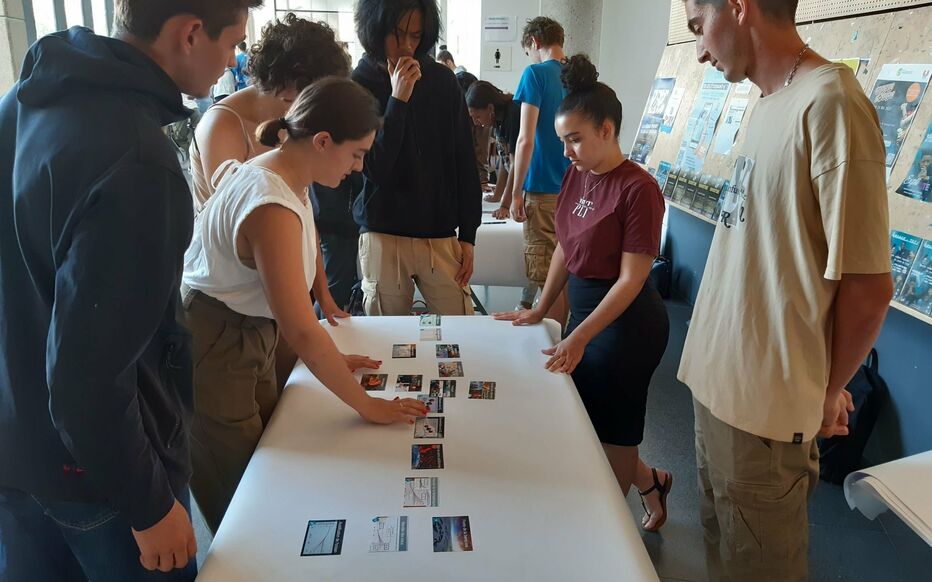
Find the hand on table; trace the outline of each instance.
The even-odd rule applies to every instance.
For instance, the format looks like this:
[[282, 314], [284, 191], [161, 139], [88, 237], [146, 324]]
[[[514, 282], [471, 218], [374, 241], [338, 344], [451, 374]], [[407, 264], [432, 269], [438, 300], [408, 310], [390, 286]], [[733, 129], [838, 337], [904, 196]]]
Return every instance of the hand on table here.
[[543, 354], [551, 356], [546, 365], [547, 370], [556, 373], [562, 373], [571, 374], [582, 359], [586, 344], [573, 334], [570, 335], [553, 347], [542, 350]]
[[510, 218], [510, 210], [508, 207], [502, 206], [492, 212], [492, 217], [498, 220], [504, 220]]
[[500, 321], [511, 321], [516, 326], [532, 325], [541, 322], [545, 315], [536, 309], [523, 309], [517, 311], [493, 313], [493, 319]]
[[140, 531], [132, 529], [132, 534], [140, 550], [140, 563], [147, 570], [154, 571], [169, 572], [174, 569], [186, 568], [189, 560], [195, 559], [197, 551], [197, 543], [189, 515], [183, 506], [176, 499], [171, 509], [159, 522], [147, 529]]
[[823, 415], [822, 426], [817, 436], [828, 438], [835, 436], [845, 436], [849, 434], [848, 422], [849, 420], [849, 414], [855, 410], [852, 395], [845, 388], [841, 392], [834, 396], [827, 394], [823, 407]]
[[427, 408], [424, 403], [414, 399], [402, 399], [396, 398], [390, 401], [380, 398], [370, 397], [366, 406], [357, 412], [367, 421], [376, 424], [388, 424], [399, 423], [414, 424], [416, 418], [426, 416]]
[[357, 355], [352, 354], [348, 355], [344, 354], [343, 357], [350, 371], [353, 372], [361, 368], [378, 370], [383, 362], [374, 360], [367, 356]]
[[329, 294], [328, 292], [326, 297], [319, 298], [318, 305], [322, 314], [331, 326], [339, 326], [337, 319], [351, 318], [351, 315], [340, 308]]

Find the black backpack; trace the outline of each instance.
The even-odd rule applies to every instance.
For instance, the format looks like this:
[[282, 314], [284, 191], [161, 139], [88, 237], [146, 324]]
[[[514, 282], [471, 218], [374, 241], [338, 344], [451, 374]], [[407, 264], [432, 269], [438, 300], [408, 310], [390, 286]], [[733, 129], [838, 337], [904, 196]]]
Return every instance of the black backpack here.
[[669, 299], [671, 294], [672, 272], [672, 261], [668, 258], [661, 255], [655, 259], [649, 276], [653, 284], [663, 299]]
[[837, 436], [825, 439], [817, 439], [820, 452], [820, 476], [822, 480], [839, 485], [843, 483], [846, 476], [852, 472], [863, 468], [863, 453], [881, 410], [889, 396], [888, 386], [879, 374], [879, 361], [877, 351], [872, 349], [864, 365], [862, 365], [847, 387], [853, 398], [855, 409], [849, 416], [849, 434], [845, 436]]

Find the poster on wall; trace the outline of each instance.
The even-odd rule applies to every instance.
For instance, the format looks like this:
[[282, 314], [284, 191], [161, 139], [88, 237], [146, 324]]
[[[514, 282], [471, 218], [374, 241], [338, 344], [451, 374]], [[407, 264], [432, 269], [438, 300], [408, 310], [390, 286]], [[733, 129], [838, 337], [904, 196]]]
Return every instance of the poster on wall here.
[[720, 118], [731, 87], [721, 71], [710, 67], [706, 70], [700, 90], [688, 121], [683, 141], [676, 165], [693, 172], [700, 172], [704, 164], [705, 159], [711, 146], [716, 127]]
[[871, 101], [874, 105], [879, 117], [886, 149], [886, 164], [888, 177], [897, 159], [903, 144], [916, 115], [927, 88], [932, 72], [932, 64], [889, 64], [883, 66], [871, 94]]
[[932, 180], [929, 179], [932, 172], [932, 122], [928, 129], [906, 178], [896, 191], [898, 194], [927, 203], [932, 202]]
[[867, 65], [870, 59], [850, 58], [840, 58], [838, 59], [832, 59], [832, 61], [839, 64], [843, 64], [849, 67], [853, 72], [856, 77], [858, 75], [862, 67]]
[[675, 84], [675, 78], [659, 78], [655, 81], [646, 106], [634, 144], [632, 148], [630, 158], [637, 163], [645, 164], [657, 140], [665, 111]]
[[661, 133], [667, 134], [671, 134], [673, 130], [673, 125], [675, 121], [685, 93], [685, 88], [681, 87], [675, 87], [672, 92], [669, 99], [665, 110], [663, 116], [660, 129]]
[[713, 150], [716, 154], [723, 155], [728, 155], [731, 151], [749, 104], [749, 100], [745, 98], [733, 98], [729, 104], [722, 126], [717, 133]]
[[483, 26], [483, 40], [486, 42], [511, 42], [515, 40], [516, 36], [516, 16], [488, 16], [484, 19]]
[[894, 297], [897, 297], [905, 285], [908, 276], [921, 246], [922, 239], [905, 232], [897, 231], [892, 231], [891, 236], [891, 255], [892, 275], [894, 283]]
[[910, 272], [896, 298], [900, 303], [915, 310], [928, 315], [932, 315], [932, 241], [926, 240], [921, 242], [919, 253], [913, 262]]

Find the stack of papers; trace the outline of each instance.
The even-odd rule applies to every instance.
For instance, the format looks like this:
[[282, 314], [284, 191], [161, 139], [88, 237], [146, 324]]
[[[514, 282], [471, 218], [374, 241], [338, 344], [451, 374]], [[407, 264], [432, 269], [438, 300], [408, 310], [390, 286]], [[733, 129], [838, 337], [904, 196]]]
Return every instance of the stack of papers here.
[[928, 544], [932, 547], [932, 497], [929, 493], [932, 489], [932, 451], [854, 472], [847, 476], [844, 485], [845, 495], [849, 505], [853, 509], [858, 508], [868, 519], [873, 519], [889, 508], [919, 535]]

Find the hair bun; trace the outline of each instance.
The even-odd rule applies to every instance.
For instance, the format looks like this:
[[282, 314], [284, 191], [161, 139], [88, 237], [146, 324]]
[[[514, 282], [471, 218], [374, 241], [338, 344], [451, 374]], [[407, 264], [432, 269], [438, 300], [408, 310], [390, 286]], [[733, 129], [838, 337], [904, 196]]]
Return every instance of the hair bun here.
[[578, 54], [571, 57], [563, 64], [561, 74], [561, 81], [568, 91], [570, 93], [589, 91], [595, 87], [598, 81], [599, 74], [595, 66], [586, 54]]

